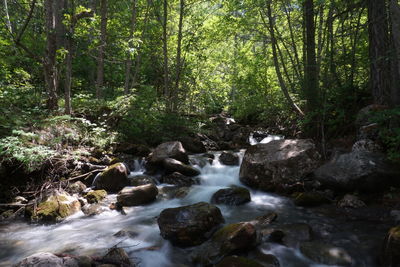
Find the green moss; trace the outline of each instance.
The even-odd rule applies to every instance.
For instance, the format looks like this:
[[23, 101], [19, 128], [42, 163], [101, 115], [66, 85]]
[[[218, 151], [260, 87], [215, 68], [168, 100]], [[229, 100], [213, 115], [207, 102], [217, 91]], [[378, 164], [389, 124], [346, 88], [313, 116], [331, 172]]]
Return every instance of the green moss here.
[[73, 213], [74, 210], [73, 203], [69, 203], [68, 197], [60, 195], [62, 196], [51, 196], [45, 201], [39, 204], [36, 210], [36, 214], [32, 215], [32, 220], [46, 221], [51, 222], [55, 222], [65, 218]]
[[223, 241], [230, 238], [228, 237], [237, 231], [242, 227], [243, 227], [243, 223], [234, 223], [236, 224], [231, 224], [227, 225], [220, 229], [213, 235], [212, 240], [215, 241]]
[[88, 202], [92, 204], [93, 203], [97, 203], [99, 202], [107, 196], [107, 192], [104, 190], [95, 190], [90, 192], [85, 196]]

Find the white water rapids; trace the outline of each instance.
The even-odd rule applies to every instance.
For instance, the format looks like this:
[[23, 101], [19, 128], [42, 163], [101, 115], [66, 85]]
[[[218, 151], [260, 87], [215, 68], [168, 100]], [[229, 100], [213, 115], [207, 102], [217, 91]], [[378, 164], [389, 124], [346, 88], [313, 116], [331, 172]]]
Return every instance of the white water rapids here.
[[[180, 263], [192, 266], [187, 257], [189, 249], [182, 249], [174, 247], [160, 236], [156, 218], [163, 209], [192, 204], [202, 201], [209, 202], [213, 193], [220, 189], [233, 185], [242, 185], [239, 180], [239, 166], [226, 166], [219, 163], [219, 152], [215, 152], [215, 159], [213, 164], [206, 163], [205, 167], [195, 166], [201, 170], [201, 185], [192, 186], [188, 195], [182, 199], [163, 199], [159, 197], [154, 203], [143, 206], [125, 208], [127, 215], [122, 215], [118, 212], [107, 209], [109, 202], [115, 202], [116, 195], [109, 195], [103, 206], [108, 210], [101, 214], [91, 217], [87, 217], [81, 212], [76, 214], [57, 224], [51, 225], [37, 225], [24, 222], [16, 222], [0, 225], [0, 266], [9, 266], [34, 253], [41, 252], [61, 253], [76, 255], [103, 255], [108, 248], [117, 245], [124, 248], [130, 256], [143, 267], [152, 267], [175, 266]], [[349, 252], [356, 260], [353, 266], [373, 266], [372, 261], [366, 253], [357, 251], [360, 241], [360, 236], [355, 235], [343, 229], [337, 229], [338, 225], [334, 220], [312, 212], [306, 209], [296, 207], [290, 199], [280, 196], [250, 189], [252, 201], [244, 205], [231, 207], [223, 205], [218, 205], [227, 223], [251, 220], [272, 211], [278, 213], [278, 223], [307, 223], [312, 226], [317, 226], [327, 231], [334, 232], [334, 236], [342, 240], [343, 246], [348, 245]], [[285, 267], [320, 266], [304, 257], [298, 249], [288, 248], [278, 244], [269, 243], [259, 246], [264, 253], [271, 253], [278, 257], [281, 265]], [[129, 237], [117, 237], [113, 235], [121, 230], [132, 231], [137, 236]], [[142, 171], [138, 166], [132, 175], [139, 175]], [[241, 160], [245, 151], [239, 151]], [[191, 157], [199, 159], [200, 155], [195, 155]], [[161, 184], [158, 189], [169, 185]]]

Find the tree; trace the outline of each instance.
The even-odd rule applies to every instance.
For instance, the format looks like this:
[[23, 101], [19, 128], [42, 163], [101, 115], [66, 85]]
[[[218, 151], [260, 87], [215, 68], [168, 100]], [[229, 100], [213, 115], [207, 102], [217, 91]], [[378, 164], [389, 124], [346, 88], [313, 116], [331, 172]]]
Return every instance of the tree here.
[[[125, 94], [129, 94], [131, 84], [130, 82], [132, 78], [131, 67], [132, 69], [132, 60], [134, 48], [133, 40], [135, 31], [136, 30], [137, 10], [137, 5], [136, 0], [132, 0], [131, 23], [130, 21], [129, 38], [128, 43], [130, 44], [129, 46], [129, 50], [127, 53], [126, 66], [125, 73], [124, 92]], [[134, 86], [134, 84], [131, 85]]]
[[101, 0], [100, 3], [100, 15], [101, 19], [100, 26], [100, 41], [98, 49], [97, 69], [96, 92], [96, 99], [100, 99], [104, 85], [104, 66], [105, 52], [107, 36], [107, 0]]

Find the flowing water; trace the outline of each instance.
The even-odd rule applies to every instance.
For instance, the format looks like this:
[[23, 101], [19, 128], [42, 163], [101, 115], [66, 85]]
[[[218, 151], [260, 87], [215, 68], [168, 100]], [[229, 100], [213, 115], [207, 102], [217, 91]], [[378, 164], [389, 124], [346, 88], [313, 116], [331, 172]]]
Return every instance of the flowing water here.
[[[210, 201], [211, 195], [219, 189], [234, 185], [241, 185], [239, 178], [239, 167], [221, 165], [218, 160], [220, 153], [216, 152], [213, 164], [206, 163], [203, 167], [194, 165], [201, 170], [201, 184], [191, 187], [189, 194], [183, 199], [167, 199], [159, 197], [156, 202], [144, 206], [125, 208], [127, 215], [121, 215], [118, 211], [107, 210], [101, 214], [91, 217], [87, 217], [81, 212], [76, 214], [57, 224], [51, 225], [38, 225], [21, 222], [16, 222], [0, 225], [0, 266], [9, 266], [25, 257], [38, 252], [62, 253], [76, 255], [103, 255], [107, 249], [114, 246], [123, 247], [134, 260], [144, 267], [176, 266], [179, 262], [190, 266], [187, 256], [191, 249], [182, 249], [173, 247], [160, 236], [156, 218], [163, 209], [196, 203], [202, 201]], [[353, 258], [353, 266], [375, 266], [373, 253], [371, 251], [387, 229], [385, 225], [378, 225], [374, 222], [355, 221], [349, 222], [345, 218], [333, 216], [325, 208], [312, 210], [296, 207], [290, 199], [273, 194], [250, 190], [252, 201], [242, 206], [232, 207], [218, 205], [227, 223], [252, 220], [256, 217], [273, 211], [278, 214], [277, 224], [296, 223], [308, 223], [318, 235], [338, 246], [345, 248]], [[262, 243], [259, 248], [265, 253], [270, 253], [276, 256], [283, 267], [324, 266], [313, 262], [304, 257], [297, 249], [271, 243]], [[117, 237], [113, 235], [121, 230], [131, 231], [132, 237]], [[142, 173], [143, 169], [138, 163], [131, 177]], [[115, 201], [116, 195], [109, 195], [103, 206]], [[195, 155], [190, 158], [198, 162], [201, 156]], [[244, 151], [239, 151], [240, 157], [243, 157]], [[161, 184], [159, 189], [167, 185]]]

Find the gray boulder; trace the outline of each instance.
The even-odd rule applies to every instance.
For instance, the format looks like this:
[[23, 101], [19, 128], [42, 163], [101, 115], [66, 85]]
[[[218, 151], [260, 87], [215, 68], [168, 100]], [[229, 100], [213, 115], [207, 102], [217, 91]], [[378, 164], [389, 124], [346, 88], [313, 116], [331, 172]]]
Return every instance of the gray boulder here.
[[189, 162], [189, 159], [187, 154], [186, 151], [182, 145], [182, 143], [178, 141], [173, 141], [169, 142], [163, 143], [156, 147], [154, 151], [149, 155], [148, 161], [151, 163], [155, 163], [160, 162], [165, 159], [167, 158], [171, 158], [182, 162], [186, 164], [190, 163]]
[[45, 253], [41, 252], [32, 255], [24, 259], [20, 262], [13, 266], [18, 267], [33, 267], [31, 266], [40, 267], [78, 267], [79, 265], [77, 260], [70, 257], [57, 257], [56, 255], [49, 253]]
[[318, 167], [320, 156], [315, 147], [314, 143], [310, 140], [299, 139], [295, 140], [275, 140], [268, 143], [255, 145], [248, 148], [243, 159], [240, 170], [240, 181], [251, 187], [260, 189], [266, 191], [274, 191], [288, 184], [294, 184], [302, 179]]
[[211, 199], [211, 202], [216, 204], [237, 205], [241, 205], [251, 201], [251, 198], [249, 190], [243, 187], [233, 187], [229, 188], [221, 189], [214, 193]]
[[96, 178], [94, 182], [96, 189], [103, 189], [107, 191], [108, 192], [117, 192], [129, 184], [128, 175], [128, 170], [125, 164], [121, 163], [117, 163], [115, 164], [110, 166], [99, 175]]
[[197, 169], [191, 166], [184, 164], [181, 162], [177, 160], [170, 158], [165, 158], [162, 163], [165, 170], [169, 173], [178, 172], [184, 175], [189, 176], [196, 176], [200, 174], [200, 171]]
[[157, 187], [153, 184], [146, 184], [148, 185], [144, 185], [135, 187], [126, 187], [119, 192], [117, 196], [117, 201], [120, 205], [125, 206], [136, 206], [140, 205], [147, 204], [154, 201], [158, 195], [158, 191]]
[[199, 184], [200, 182], [198, 178], [189, 177], [182, 174], [178, 172], [174, 172], [174, 173], [162, 177], [162, 182], [164, 183], [176, 185], [182, 187], [187, 187], [195, 184]]
[[219, 160], [222, 164], [232, 166], [238, 166], [239, 164], [239, 156], [236, 154], [232, 152], [227, 152], [225, 151], [220, 155]]

